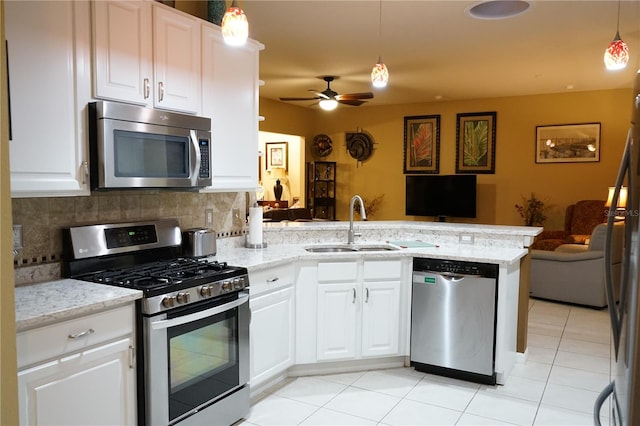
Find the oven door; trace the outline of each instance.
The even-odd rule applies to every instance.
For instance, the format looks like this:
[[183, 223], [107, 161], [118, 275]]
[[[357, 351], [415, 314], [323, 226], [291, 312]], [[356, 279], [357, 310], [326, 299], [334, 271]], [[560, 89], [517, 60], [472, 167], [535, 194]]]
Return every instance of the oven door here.
[[[145, 415], [147, 424], [158, 425], [174, 424], [196, 413], [211, 411], [208, 407], [241, 389], [249, 381], [249, 292], [239, 292], [195, 308], [178, 309], [144, 319], [145, 346], [144, 351], [145, 373]], [[238, 419], [247, 413], [239, 412]], [[249, 401], [247, 397], [246, 408], [248, 412]]]

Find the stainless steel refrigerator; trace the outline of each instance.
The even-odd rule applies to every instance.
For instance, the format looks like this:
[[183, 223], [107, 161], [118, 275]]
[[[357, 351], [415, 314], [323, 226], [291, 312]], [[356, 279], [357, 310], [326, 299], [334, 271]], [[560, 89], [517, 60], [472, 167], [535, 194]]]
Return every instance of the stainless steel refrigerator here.
[[[640, 424], [640, 295], [639, 287], [640, 279], [640, 108], [640, 71], [636, 76], [633, 93], [632, 119], [622, 160], [618, 174], [612, 206], [616, 206], [621, 186], [629, 186], [627, 204], [624, 212], [625, 230], [624, 251], [621, 277], [619, 283], [614, 282], [611, 264], [612, 227], [616, 214], [612, 212], [608, 215], [607, 249], [605, 251], [605, 273], [606, 289], [612, 332], [612, 356], [611, 367], [612, 381], [601, 393], [596, 401], [594, 409], [594, 424], [600, 425], [600, 416], [608, 416], [610, 425], [634, 426]], [[601, 409], [608, 398], [610, 408], [609, 413], [601, 413]]]

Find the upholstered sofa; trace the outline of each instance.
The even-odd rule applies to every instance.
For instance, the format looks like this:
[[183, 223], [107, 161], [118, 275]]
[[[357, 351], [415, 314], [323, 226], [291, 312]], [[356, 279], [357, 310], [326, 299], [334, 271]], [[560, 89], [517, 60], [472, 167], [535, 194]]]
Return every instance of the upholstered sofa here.
[[554, 250], [561, 245], [566, 244], [578, 244], [583, 245], [588, 244], [591, 233], [596, 226], [606, 221], [605, 200], [581, 200], [567, 207], [565, 214], [564, 229], [560, 230], [545, 230], [539, 235], [531, 246], [532, 249], [543, 250]]
[[[601, 308], [607, 305], [604, 283], [604, 253], [606, 230], [606, 224], [598, 224], [590, 235], [589, 243], [584, 245], [574, 244], [565, 244], [558, 246], [554, 251], [531, 249], [530, 297], [540, 298]], [[620, 278], [624, 233], [624, 226], [621, 222], [614, 225], [612, 244], [612, 257], [614, 285], [617, 294], [617, 289]]]

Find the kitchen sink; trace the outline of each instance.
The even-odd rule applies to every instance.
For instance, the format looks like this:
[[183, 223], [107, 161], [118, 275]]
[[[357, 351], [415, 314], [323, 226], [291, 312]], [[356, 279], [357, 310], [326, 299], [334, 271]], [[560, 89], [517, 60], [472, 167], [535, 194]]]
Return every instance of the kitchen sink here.
[[396, 246], [388, 244], [335, 244], [331, 245], [309, 246], [304, 249], [309, 252], [319, 253], [342, 252], [358, 252], [381, 251], [390, 251], [399, 250], [400, 248]]

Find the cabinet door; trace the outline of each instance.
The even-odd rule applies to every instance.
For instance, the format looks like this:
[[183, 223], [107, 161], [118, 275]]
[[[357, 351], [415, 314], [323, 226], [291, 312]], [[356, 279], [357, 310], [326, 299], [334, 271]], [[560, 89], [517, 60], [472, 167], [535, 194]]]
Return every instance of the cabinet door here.
[[356, 336], [358, 311], [358, 297], [360, 297], [356, 283], [318, 284], [318, 299], [317, 312], [318, 316], [317, 329], [317, 360], [353, 359], [356, 354]]
[[162, 5], [154, 4], [153, 28], [154, 40], [154, 106], [158, 108], [167, 109], [199, 114], [201, 110], [201, 40], [200, 21], [196, 18], [178, 12]]
[[245, 47], [230, 47], [224, 43], [219, 28], [203, 25], [203, 115], [211, 118], [213, 138], [211, 151], [212, 161], [212, 190], [256, 190], [258, 183], [258, 151], [259, 147], [258, 128], [258, 66], [260, 45], [252, 43]]
[[64, 1], [8, 1], [3, 3], [5, 10], [5, 26], [9, 80], [11, 192], [14, 197], [89, 195], [86, 130], [86, 105], [90, 97], [91, 86], [90, 71], [90, 6], [88, 2]]
[[362, 356], [378, 356], [393, 355], [399, 353], [400, 315], [400, 281], [395, 282], [365, 282], [363, 290], [362, 329]]
[[151, 3], [147, 2], [117, 1], [93, 1], [94, 61], [94, 82], [95, 98], [118, 100], [152, 106], [151, 92], [152, 62]]
[[131, 338], [126, 338], [18, 372], [20, 425], [134, 425], [136, 420], [135, 371], [131, 363], [133, 358], [130, 352]]
[[294, 348], [293, 288], [289, 287], [272, 293], [250, 299], [251, 315], [252, 315], [250, 329], [251, 386], [255, 386], [279, 374], [293, 364]]

